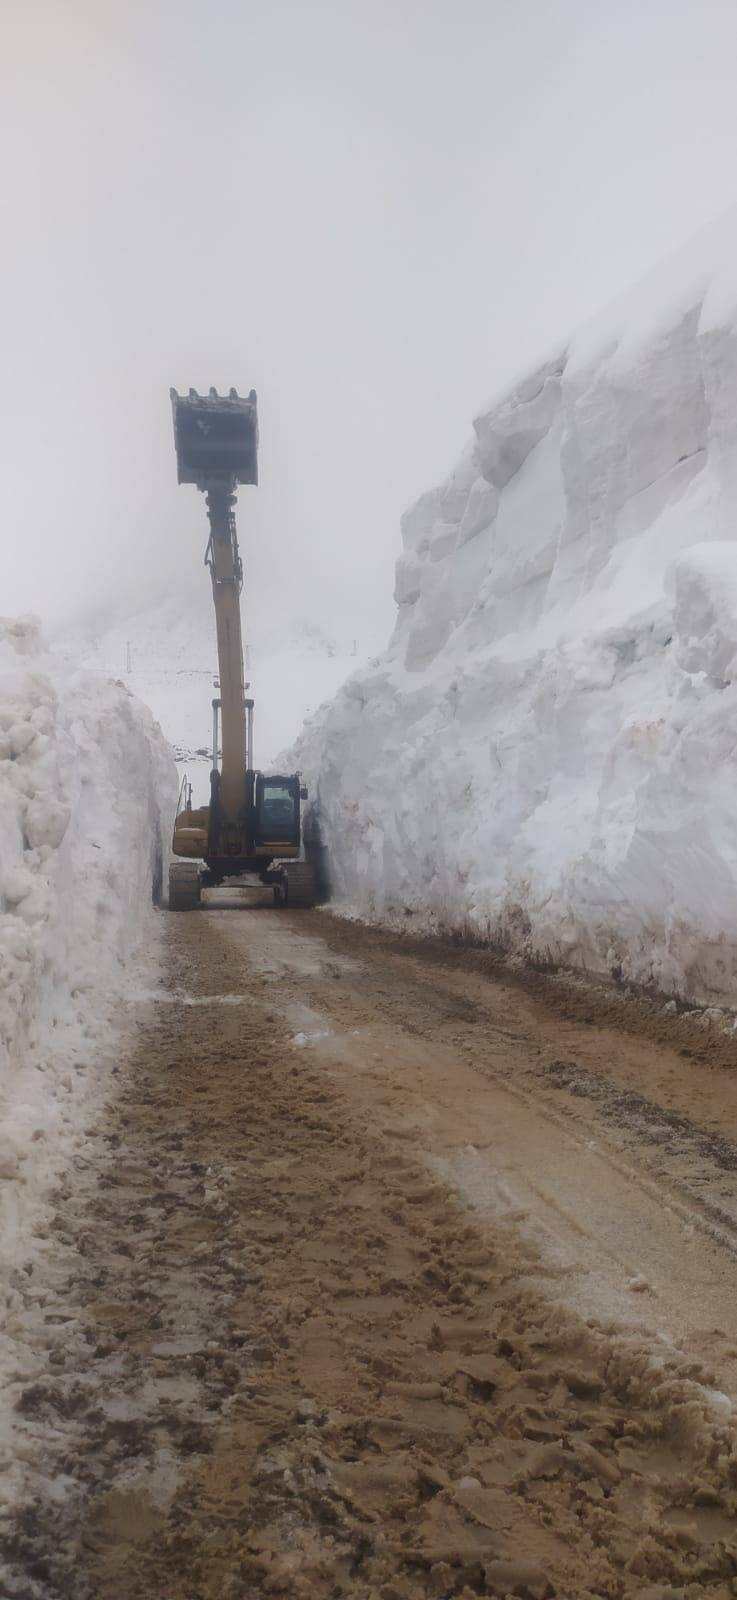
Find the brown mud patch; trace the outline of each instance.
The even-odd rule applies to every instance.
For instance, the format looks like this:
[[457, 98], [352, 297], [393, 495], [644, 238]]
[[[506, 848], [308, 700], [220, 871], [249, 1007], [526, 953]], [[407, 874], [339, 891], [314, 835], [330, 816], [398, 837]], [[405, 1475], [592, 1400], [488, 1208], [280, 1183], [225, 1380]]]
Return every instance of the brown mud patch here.
[[[58, 1236], [80, 1253], [78, 1267], [45, 1314], [72, 1316], [75, 1331], [50, 1320], [48, 1374], [20, 1397], [20, 1422], [46, 1445], [57, 1490], [29, 1501], [5, 1550], [10, 1595], [30, 1600], [338, 1600], [423, 1600], [429, 1596], [606, 1597], [724, 1597], [737, 1593], [737, 1441], [707, 1366], [567, 1310], [555, 1280], [547, 1297], [539, 1254], [513, 1220], [482, 1215], [431, 1170], [402, 1113], [402, 1094], [428, 1039], [481, 1045], [488, 1035], [490, 995], [458, 987], [452, 962], [435, 961], [425, 978], [379, 936], [321, 917], [280, 917], [286, 972], [265, 972], [261, 921], [202, 915], [171, 918], [171, 993], [195, 1002], [154, 1004], [133, 1059], [121, 1065], [119, 1096], [104, 1131], [109, 1154], [59, 1205]], [[346, 1071], [284, 1020], [289, 990], [356, 1036], [354, 1065]], [[502, 1063], [530, 1039], [503, 995], [493, 1044]], [[360, 1037], [377, 1014], [387, 1031], [380, 1053]], [[392, 1076], [390, 1037], [406, 1054], [404, 1082]], [[311, 932], [328, 942], [322, 964], [304, 938]], [[286, 971], [291, 946], [301, 977]]]
[[737, 1035], [715, 1026], [700, 1026], [692, 1022], [688, 1006], [680, 1002], [673, 1013], [663, 1010], [669, 998], [661, 993], [656, 995], [568, 969], [545, 969], [514, 960], [492, 947], [441, 936], [421, 935], [361, 924], [323, 912], [310, 914], [310, 929], [336, 950], [379, 953], [414, 959], [428, 969], [445, 969], [449, 974], [470, 973], [517, 991], [539, 1005], [542, 1013], [588, 1028], [610, 1028], [672, 1050], [695, 1062], [737, 1071]]

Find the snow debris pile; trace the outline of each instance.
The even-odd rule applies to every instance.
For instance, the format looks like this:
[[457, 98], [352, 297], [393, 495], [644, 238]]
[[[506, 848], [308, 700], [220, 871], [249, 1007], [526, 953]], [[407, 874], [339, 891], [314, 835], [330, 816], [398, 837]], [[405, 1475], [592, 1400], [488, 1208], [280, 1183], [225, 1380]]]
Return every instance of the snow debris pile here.
[[737, 1000], [737, 208], [475, 419], [473, 439], [447, 481], [424, 495], [402, 520], [403, 553], [397, 566], [397, 623], [387, 651], [311, 720], [291, 757], [310, 780], [336, 898], [382, 920], [412, 914], [426, 925], [470, 931], [528, 955], [535, 953], [693, 996]]
[[0, 1254], [10, 1263], [16, 1256], [29, 1202], [33, 1203], [56, 1166], [65, 1135], [73, 1133], [76, 1102], [88, 1058], [121, 991], [121, 975], [144, 930], [162, 875], [176, 792], [173, 758], [149, 712], [119, 685], [65, 669], [44, 652], [36, 620], [0, 621], [0, 1113]]

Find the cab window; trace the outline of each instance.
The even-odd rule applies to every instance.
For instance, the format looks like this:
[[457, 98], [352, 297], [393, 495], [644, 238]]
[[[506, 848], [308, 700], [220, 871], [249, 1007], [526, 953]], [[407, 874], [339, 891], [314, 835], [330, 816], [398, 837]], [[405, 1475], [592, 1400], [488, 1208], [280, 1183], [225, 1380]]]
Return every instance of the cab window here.
[[265, 780], [260, 788], [258, 807], [259, 831], [264, 840], [291, 839], [295, 834], [298, 824], [297, 812], [298, 802], [292, 787], [282, 782]]
[[294, 814], [294, 797], [284, 785], [265, 783], [263, 788], [262, 801], [262, 813], [264, 820], [269, 819], [281, 822], [292, 822]]

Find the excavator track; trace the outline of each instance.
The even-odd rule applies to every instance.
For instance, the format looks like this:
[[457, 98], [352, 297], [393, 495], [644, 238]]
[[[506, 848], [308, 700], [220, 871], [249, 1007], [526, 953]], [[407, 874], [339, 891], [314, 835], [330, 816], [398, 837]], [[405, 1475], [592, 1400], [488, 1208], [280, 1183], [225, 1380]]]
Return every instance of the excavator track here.
[[276, 899], [277, 904], [285, 905], [291, 909], [305, 909], [313, 907], [316, 903], [316, 886], [314, 869], [310, 863], [297, 861], [288, 865], [283, 871], [282, 892]]
[[201, 881], [199, 869], [195, 863], [186, 862], [171, 864], [169, 872], [169, 909], [173, 911], [184, 911], [199, 908], [201, 901]]

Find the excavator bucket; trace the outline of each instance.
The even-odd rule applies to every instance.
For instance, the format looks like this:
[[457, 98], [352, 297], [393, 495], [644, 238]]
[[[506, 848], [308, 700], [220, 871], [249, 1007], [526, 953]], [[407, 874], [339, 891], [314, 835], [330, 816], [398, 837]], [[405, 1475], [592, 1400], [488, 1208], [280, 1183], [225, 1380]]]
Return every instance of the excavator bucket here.
[[257, 399], [255, 390], [243, 399], [231, 388], [228, 397], [220, 397], [214, 388], [204, 397], [191, 388], [186, 398], [172, 388], [171, 395], [179, 483], [193, 483], [203, 490], [215, 480], [231, 479], [243, 484], [256, 484], [258, 480], [257, 465], [258, 439]]

